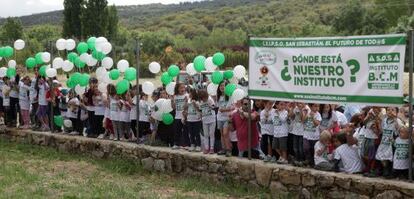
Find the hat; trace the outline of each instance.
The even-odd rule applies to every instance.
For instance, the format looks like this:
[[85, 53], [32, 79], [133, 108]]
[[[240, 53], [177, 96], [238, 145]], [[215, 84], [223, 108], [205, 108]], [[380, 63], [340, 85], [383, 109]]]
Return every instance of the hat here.
[[68, 89], [62, 89], [59, 91], [63, 94], [61, 95], [65, 95], [64, 96], [68, 94]]

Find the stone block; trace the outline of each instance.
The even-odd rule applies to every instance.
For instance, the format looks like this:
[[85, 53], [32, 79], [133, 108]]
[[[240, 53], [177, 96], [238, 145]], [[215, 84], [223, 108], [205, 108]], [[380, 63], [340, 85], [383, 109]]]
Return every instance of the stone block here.
[[154, 170], [162, 172], [166, 171], [165, 170], [165, 161], [163, 160], [158, 159], [154, 161]]
[[256, 180], [258, 184], [264, 187], [268, 187], [272, 176], [272, 168], [263, 164], [264, 163], [258, 163], [256, 164], [255, 165], [255, 172]]
[[279, 181], [286, 185], [293, 185], [297, 186], [301, 185], [301, 174], [296, 172], [293, 170], [289, 170], [282, 169], [279, 173]]
[[144, 169], [148, 170], [152, 170], [154, 163], [154, 161], [152, 157], [147, 157], [149, 158], [145, 158], [141, 160], [141, 163]]

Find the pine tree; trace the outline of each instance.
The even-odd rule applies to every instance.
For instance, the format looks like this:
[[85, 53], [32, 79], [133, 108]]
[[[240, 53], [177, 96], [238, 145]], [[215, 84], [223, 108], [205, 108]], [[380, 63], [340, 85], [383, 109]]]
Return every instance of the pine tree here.
[[107, 0], [87, 0], [85, 4], [85, 8], [82, 13], [82, 33], [85, 38], [91, 36], [104, 36], [107, 32], [108, 18], [108, 14], [106, 10], [107, 6]]
[[23, 36], [23, 29], [21, 21], [17, 18], [14, 18], [10, 17], [8, 18], [7, 18], [4, 24], [1, 28], [2, 37], [1, 38], [6, 41], [13, 41], [19, 39], [21, 39]]
[[84, 2], [84, 0], [64, 0], [64, 9], [63, 13], [64, 17], [63, 26], [63, 31], [62, 33], [63, 37], [68, 37], [66, 38], [75, 37], [81, 39], [82, 35], [81, 18], [82, 9]]

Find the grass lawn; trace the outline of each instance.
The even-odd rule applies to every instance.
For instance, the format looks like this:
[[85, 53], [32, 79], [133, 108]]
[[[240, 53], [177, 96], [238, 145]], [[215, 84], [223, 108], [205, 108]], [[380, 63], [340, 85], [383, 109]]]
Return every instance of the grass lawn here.
[[249, 188], [231, 183], [216, 183], [192, 177], [182, 177], [145, 171], [140, 165], [132, 161], [116, 159], [103, 160], [90, 157], [58, 152], [54, 149], [30, 145], [18, 144], [0, 139], [0, 198], [118, 198], [241, 198], [268, 198], [269, 194], [265, 190]]

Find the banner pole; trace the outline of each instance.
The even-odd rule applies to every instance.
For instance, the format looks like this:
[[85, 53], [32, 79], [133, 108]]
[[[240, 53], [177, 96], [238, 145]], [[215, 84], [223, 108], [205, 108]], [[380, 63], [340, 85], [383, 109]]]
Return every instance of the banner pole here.
[[412, 106], [413, 95], [413, 47], [414, 43], [413, 38], [414, 40], [413, 30], [410, 30], [409, 33], [409, 181], [411, 182], [413, 178], [413, 170], [412, 163], [413, 163], [412, 156], [412, 152], [413, 144], [412, 140], [413, 126], [413, 104]]
[[[48, 78], [50, 79], [50, 96], [51, 100], [50, 103], [51, 107], [50, 112], [51, 118], [48, 120], [52, 123], [50, 125], [51, 129], [51, 133], [54, 133], [54, 126], [55, 128], [54, 119], [54, 99], [55, 95], [54, 90], [53, 80], [52, 78]], [[52, 61], [53, 53], [53, 42], [51, 41], [49, 41], [49, 45], [51, 57], [50, 58]], [[50, 66], [52, 67], [52, 63]]]
[[[253, 108], [251, 105], [251, 101], [249, 96], [249, 94], [247, 98], [249, 102], [248, 115], [248, 159], [251, 160], [252, 152], [252, 147], [251, 143], [252, 139], [252, 123], [251, 125], [252, 120], [251, 113], [252, 113], [251, 109]], [[250, 53], [249, 46], [251, 35], [248, 35], [247, 45], [248, 53], [248, 58], [250, 58]], [[249, 67], [249, 72], [250, 70], [250, 65]], [[249, 75], [250, 77], [250, 74]], [[248, 89], [249, 91], [249, 88]]]
[[139, 144], [139, 117], [140, 113], [139, 109], [140, 97], [139, 80], [139, 76], [140, 60], [140, 44], [138, 36], [136, 39], [136, 76], [136, 97], [137, 100], [136, 105], [136, 114], [137, 112], [136, 121], [137, 141]]

